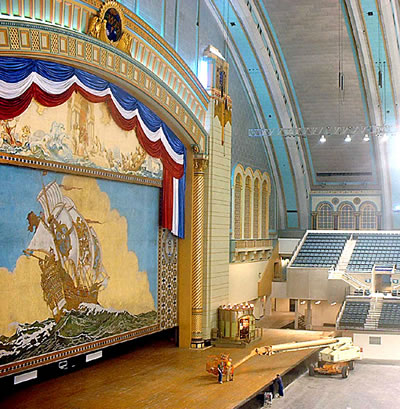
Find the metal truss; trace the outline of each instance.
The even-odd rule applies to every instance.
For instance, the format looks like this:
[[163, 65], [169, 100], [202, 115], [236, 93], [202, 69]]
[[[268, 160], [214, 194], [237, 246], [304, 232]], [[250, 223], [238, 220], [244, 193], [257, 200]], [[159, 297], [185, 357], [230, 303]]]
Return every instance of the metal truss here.
[[272, 136], [295, 137], [307, 138], [309, 136], [321, 136], [323, 135], [327, 137], [332, 136], [345, 136], [350, 135], [351, 137], [356, 136], [364, 137], [365, 135], [382, 137], [385, 135], [399, 134], [400, 130], [397, 126], [387, 125], [382, 126], [336, 126], [328, 127], [330, 126], [293, 128], [269, 128], [249, 129], [248, 134], [249, 137], [268, 137]]

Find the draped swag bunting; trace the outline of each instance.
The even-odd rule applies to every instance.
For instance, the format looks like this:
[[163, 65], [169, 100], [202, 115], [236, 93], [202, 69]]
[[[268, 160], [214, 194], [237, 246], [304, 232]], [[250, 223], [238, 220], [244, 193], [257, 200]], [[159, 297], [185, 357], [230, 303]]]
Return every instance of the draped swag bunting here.
[[135, 130], [139, 142], [149, 155], [156, 158], [160, 158], [163, 164], [163, 180], [161, 225], [180, 237], [184, 237], [184, 208], [186, 149], [183, 144], [163, 122], [148, 108], [122, 89], [94, 75], [72, 67], [46, 61], [7, 57], [0, 57], [0, 120], [13, 118], [23, 113], [28, 107], [32, 99], [47, 107], [57, 106], [67, 101], [75, 91], [80, 93], [84, 98], [93, 103], [106, 102], [114, 120], [124, 130]]

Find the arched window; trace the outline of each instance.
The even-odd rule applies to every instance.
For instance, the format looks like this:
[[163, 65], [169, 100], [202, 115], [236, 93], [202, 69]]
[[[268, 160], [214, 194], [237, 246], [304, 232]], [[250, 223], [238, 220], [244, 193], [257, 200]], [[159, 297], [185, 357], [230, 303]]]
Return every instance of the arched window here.
[[241, 200], [242, 192], [242, 176], [238, 173], [235, 179], [234, 196], [234, 239], [242, 239], [242, 224], [241, 220], [242, 208], [242, 198]]
[[245, 213], [244, 218], [244, 238], [251, 238], [251, 185], [251, 180], [250, 176], [247, 176], [245, 182], [245, 205], [244, 209]]
[[341, 205], [339, 209], [339, 230], [348, 230], [355, 229], [355, 222], [354, 209], [352, 205], [346, 203], [342, 205]]
[[262, 199], [261, 206], [262, 210], [261, 215], [261, 230], [262, 238], [268, 238], [269, 224], [269, 192], [268, 185], [267, 181], [263, 181], [262, 188]]
[[260, 189], [260, 185], [259, 180], [257, 177], [254, 182], [254, 186], [253, 207], [253, 238], [259, 238], [259, 209]]
[[334, 228], [334, 224], [333, 209], [331, 205], [326, 203], [322, 203], [318, 208], [317, 213], [317, 229], [322, 229], [333, 230]]
[[377, 221], [376, 208], [373, 204], [369, 203], [364, 203], [360, 208], [360, 229], [363, 230], [376, 230], [377, 228]]

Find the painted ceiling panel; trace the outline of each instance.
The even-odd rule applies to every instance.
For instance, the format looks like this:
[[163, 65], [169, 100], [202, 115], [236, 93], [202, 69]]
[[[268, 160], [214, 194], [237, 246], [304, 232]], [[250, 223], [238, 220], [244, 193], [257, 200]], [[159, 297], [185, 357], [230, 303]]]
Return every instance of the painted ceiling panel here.
[[[305, 127], [322, 126], [326, 127], [367, 125], [362, 92], [352, 47], [342, 10], [338, 0], [320, 0], [317, 5], [314, 0], [264, 0], [264, 4], [277, 36], [294, 86]], [[328, 141], [324, 144], [319, 143], [319, 136], [308, 135], [308, 140], [312, 166], [317, 183], [375, 183], [375, 171], [371, 153], [371, 143], [362, 141], [360, 136], [350, 143], [345, 143], [342, 136], [326, 136]], [[339, 91], [339, 60], [344, 74], [344, 91]]]

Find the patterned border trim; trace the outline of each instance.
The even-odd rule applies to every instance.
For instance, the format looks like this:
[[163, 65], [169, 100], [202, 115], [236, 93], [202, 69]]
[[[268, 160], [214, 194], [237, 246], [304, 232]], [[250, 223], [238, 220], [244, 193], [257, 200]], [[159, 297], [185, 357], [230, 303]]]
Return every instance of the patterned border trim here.
[[0, 163], [5, 164], [40, 169], [44, 169], [59, 172], [75, 174], [85, 176], [111, 180], [115, 181], [146, 185], [161, 188], [162, 186], [162, 180], [133, 175], [125, 174], [109, 171], [93, 168], [88, 168], [80, 166], [56, 162], [10, 154], [0, 152]]
[[155, 325], [128, 332], [89, 343], [80, 345], [53, 353], [46, 354], [36, 357], [0, 366], [0, 377], [20, 372], [54, 362], [55, 362], [103, 348], [119, 343], [124, 342], [146, 335], [159, 331], [160, 331], [159, 325], [155, 323]]
[[[40, 58], [56, 58], [61, 64], [67, 60], [75, 63], [78, 67], [89, 66], [120, 79], [152, 98], [157, 104], [163, 108], [186, 130], [188, 138], [192, 139], [203, 148], [208, 134], [201, 123], [205, 118], [205, 110], [199, 111], [199, 107], [195, 110], [200, 119], [192, 111], [196, 101], [182, 87], [182, 82], [178, 81], [172, 70], [163, 68], [150, 58], [143, 58], [149, 53], [137, 41], [135, 55], [141, 54], [146, 65], [142, 64], [138, 59], [132, 59], [122, 52], [92, 37], [59, 27], [18, 21], [0, 20], [0, 55], [7, 55]], [[155, 73], [149, 68], [158, 67]]]
[[178, 325], [178, 309], [177, 305], [178, 289], [178, 239], [170, 233], [167, 229], [159, 229], [158, 261], [158, 317], [160, 329], [172, 328]]

